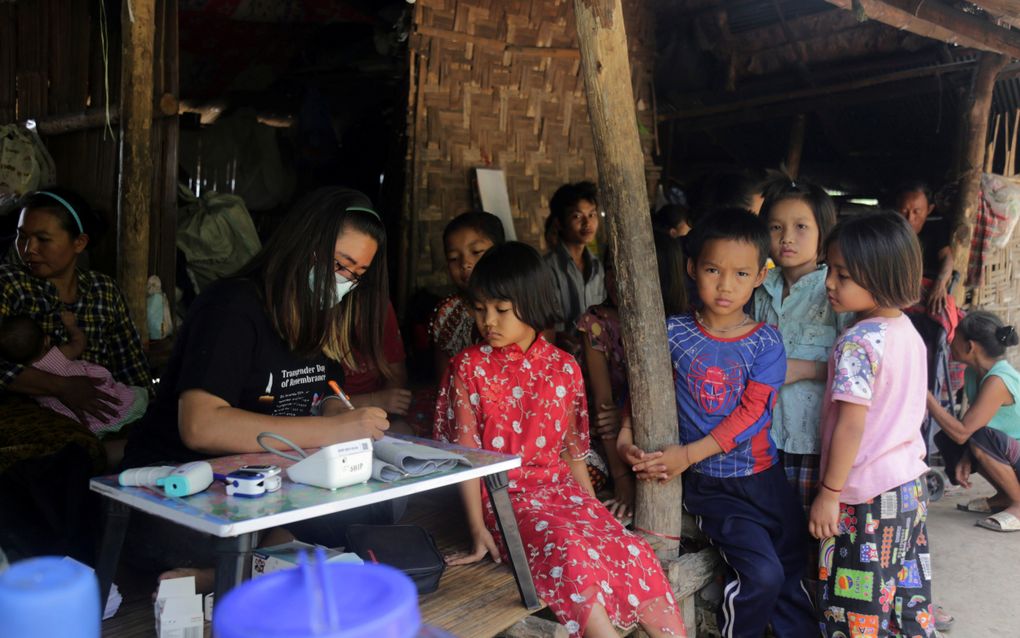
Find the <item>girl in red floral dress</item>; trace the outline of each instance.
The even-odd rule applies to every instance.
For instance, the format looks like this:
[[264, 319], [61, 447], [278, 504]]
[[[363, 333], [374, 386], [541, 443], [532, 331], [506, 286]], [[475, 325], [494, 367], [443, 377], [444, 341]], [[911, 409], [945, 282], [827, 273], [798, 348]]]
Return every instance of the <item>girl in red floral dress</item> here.
[[[627, 531], [595, 497], [584, 462], [589, 450], [588, 416], [582, 375], [573, 357], [539, 337], [540, 331], [556, 322], [557, 304], [551, 278], [536, 250], [522, 243], [511, 242], [491, 248], [478, 262], [470, 279], [468, 293], [483, 342], [466, 349], [453, 358], [436, 407], [436, 437], [445, 441], [522, 456], [522, 467], [510, 472], [509, 494], [538, 592], [572, 636], [616, 636], [613, 625], [626, 629], [638, 624], [651, 636], [686, 636], [683, 623], [658, 560], [646, 542]], [[476, 562], [489, 553], [497, 562], [506, 555], [488, 499], [484, 499], [478, 479], [460, 484], [473, 540], [472, 552], [449, 558], [450, 565]]]

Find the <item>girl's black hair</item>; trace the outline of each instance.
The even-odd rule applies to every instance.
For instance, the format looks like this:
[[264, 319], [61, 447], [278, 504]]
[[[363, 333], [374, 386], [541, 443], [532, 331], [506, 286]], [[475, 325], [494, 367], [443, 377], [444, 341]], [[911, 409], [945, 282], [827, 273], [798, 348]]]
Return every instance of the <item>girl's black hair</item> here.
[[667, 204], [654, 213], [652, 217], [653, 230], [667, 233], [683, 222], [689, 226], [693, 227], [691, 210], [688, 207], [680, 204]]
[[[392, 373], [383, 352], [382, 342], [388, 301], [388, 285], [385, 230], [368, 197], [353, 189], [342, 187], [327, 187], [311, 192], [296, 203], [262, 249], [238, 274], [255, 282], [262, 294], [266, 310], [274, 327], [295, 354], [307, 357], [321, 352], [354, 368], [353, 351], [358, 351], [388, 379]], [[370, 266], [360, 278], [360, 284], [339, 303], [335, 297], [334, 255], [337, 238], [349, 229], [360, 232], [375, 240], [378, 247]], [[309, 269], [314, 285], [309, 283]]]
[[680, 237], [675, 238], [663, 233], [654, 233], [654, 240], [660, 286], [665, 313], [667, 317], [685, 313], [688, 309], [688, 303], [686, 281], [686, 260], [683, 249], [683, 241]]
[[471, 229], [486, 237], [496, 246], [505, 242], [505, 233], [502, 221], [496, 215], [483, 211], [468, 211], [457, 216], [446, 225], [443, 232], [443, 241], [444, 247], [450, 235], [462, 229]]
[[[104, 219], [79, 195], [70, 189], [55, 187], [26, 194], [22, 199], [20, 207], [23, 212], [34, 210], [45, 210], [57, 218], [62, 228], [74, 239], [83, 234], [87, 235], [92, 242], [96, 241], [106, 232], [107, 225]], [[81, 229], [68, 207], [72, 208], [82, 224]]]
[[505, 300], [512, 303], [517, 318], [539, 332], [552, 327], [563, 319], [554, 282], [549, 268], [536, 250], [527, 244], [512, 241], [490, 248], [476, 264], [468, 282], [467, 297], [472, 304], [491, 300]]
[[837, 215], [836, 207], [832, 199], [824, 189], [817, 185], [808, 182], [792, 180], [784, 176], [766, 182], [763, 189], [763, 204], [759, 215], [768, 223], [772, 208], [777, 204], [783, 201], [793, 199], [801, 201], [811, 209], [819, 231], [819, 242], [817, 250], [820, 256], [825, 238], [835, 224]]
[[1004, 355], [1007, 348], [1020, 344], [1020, 336], [1012, 325], [1005, 325], [1000, 318], [992, 313], [978, 310], [969, 312], [960, 322], [957, 329], [965, 339], [978, 343], [989, 357], [998, 358]]
[[700, 219], [686, 238], [685, 245], [689, 258], [696, 262], [707, 242], [713, 240], [722, 239], [740, 241], [750, 243], [757, 249], [759, 256], [759, 268], [763, 268], [769, 256], [770, 244], [770, 237], [765, 221], [743, 208], [718, 209]]
[[888, 211], [861, 215], [849, 218], [837, 224], [825, 240], [826, 253], [834, 245], [838, 246], [852, 279], [871, 294], [879, 306], [890, 308], [904, 308], [916, 303], [921, 295], [922, 262], [920, 246], [916, 235], [902, 215]]

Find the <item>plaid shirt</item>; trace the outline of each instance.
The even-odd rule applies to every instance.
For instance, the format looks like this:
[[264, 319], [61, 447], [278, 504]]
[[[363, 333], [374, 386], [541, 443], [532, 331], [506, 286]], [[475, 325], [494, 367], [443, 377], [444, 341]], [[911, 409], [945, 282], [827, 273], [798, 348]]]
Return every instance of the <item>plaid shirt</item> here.
[[[129, 316], [123, 296], [111, 277], [95, 272], [78, 270], [78, 301], [66, 306], [60, 301], [56, 288], [51, 282], [31, 275], [23, 266], [15, 264], [0, 265], [0, 317], [26, 315], [37, 321], [54, 345], [63, 344], [68, 338], [58, 313], [65, 308], [75, 314], [78, 323], [86, 337], [86, 349], [80, 358], [108, 369], [118, 382], [152, 389], [147, 361], [142, 351], [140, 338]], [[0, 359], [0, 391], [4, 390], [23, 371], [24, 366]]]

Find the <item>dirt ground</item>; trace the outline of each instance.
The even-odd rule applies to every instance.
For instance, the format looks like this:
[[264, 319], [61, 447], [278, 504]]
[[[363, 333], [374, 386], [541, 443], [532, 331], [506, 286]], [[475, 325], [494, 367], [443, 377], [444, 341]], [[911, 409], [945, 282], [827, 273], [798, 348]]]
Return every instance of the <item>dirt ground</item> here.
[[1020, 573], [1020, 532], [1009, 534], [993, 532], [974, 526], [980, 515], [957, 510], [955, 505], [982, 496], [990, 496], [995, 491], [979, 477], [975, 477], [974, 486], [969, 490], [954, 488], [939, 501], [930, 504], [928, 518], [928, 530], [931, 543], [934, 574], [933, 592], [935, 600], [956, 618], [953, 628], [945, 634], [946, 638], [984, 638], [997, 637], [1020, 638], [1020, 588], [1017, 584]]

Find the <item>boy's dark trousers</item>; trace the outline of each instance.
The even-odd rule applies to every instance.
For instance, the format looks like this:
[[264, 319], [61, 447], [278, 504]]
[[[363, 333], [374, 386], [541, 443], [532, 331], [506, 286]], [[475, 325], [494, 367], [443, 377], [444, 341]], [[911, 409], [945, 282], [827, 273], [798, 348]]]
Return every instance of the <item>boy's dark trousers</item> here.
[[722, 638], [761, 638], [769, 624], [778, 638], [814, 638], [822, 633], [811, 601], [801, 582], [806, 568], [807, 527], [802, 508], [786, 478], [783, 468], [778, 464], [765, 471], [746, 477], [718, 478], [690, 472], [684, 476], [684, 507], [698, 518], [699, 526], [717, 548], [733, 572], [725, 587], [719, 618]]

